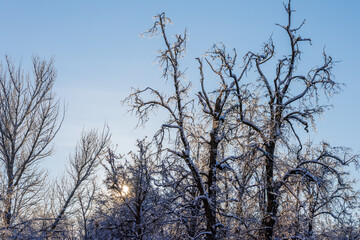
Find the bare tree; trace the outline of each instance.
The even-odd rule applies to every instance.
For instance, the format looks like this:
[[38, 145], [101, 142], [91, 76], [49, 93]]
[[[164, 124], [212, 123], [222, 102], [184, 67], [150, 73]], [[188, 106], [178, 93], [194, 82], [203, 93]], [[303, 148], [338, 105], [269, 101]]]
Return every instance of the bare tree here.
[[53, 85], [56, 78], [56, 72], [53, 65], [53, 60], [47, 61], [34, 57], [32, 61], [33, 67], [33, 75], [25, 74], [21, 66], [17, 67], [8, 56], [6, 58], [5, 64], [1, 66], [0, 73], [0, 164], [1, 170], [0, 181], [0, 208], [1, 226], [8, 230], [21, 220], [28, 220], [27, 212], [31, 212], [31, 207], [38, 201], [37, 196], [43, 182], [45, 176], [44, 171], [38, 170], [38, 163], [43, 159], [51, 155], [52, 151], [51, 143], [60, 127], [62, 119], [58, 120], [59, 114], [59, 105], [53, 93]]
[[70, 168], [68, 172], [70, 179], [63, 179], [60, 183], [58, 182], [57, 184], [59, 200], [59, 204], [57, 210], [58, 211], [57, 215], [54, 219], [52, 224], [45, 229], [42, 230], [48, 235], [56, 234], [56, 229], [61, 221], [64, 217], [69, 207], [73, 206], [76, 199], [76, 193], [81, 191], [83, 186], [91, 177], [94, 173], [101, 159], [104, 155], [109, 144], [110, 136], [108, 129], [104, 128], [101, 134], [94, 130], [83, 133], [73, 155], [70, 156]]
[[[169, 121], [162, 125], [161, 135], [166, 131], [175, 130], [177, 138], [175, 148], [167, 148], [167, 151], [181, 159], [186, 166], [199, 194], [198, 198], [202, 203], [206, 221], [206, 229], [194, 238], [204, 235], [208, 239], [215, 239], [217, 234], [216, 202], [217, 184], [218, 154], [217, 148], [223, 137], [221, 133], [222, 121], [224, 111], [224, 105], [230, 93], [226, 91], [226, 85], [220, 87], [219, 92], [214, 102], [209, 99], [204, 87], [203, 80], [203, 75], [201, 82], [203, 90], [199, 92], [198, 96], [204, 107], [204, 112], [210, 119], [211, 128], [209, 131], [209, 139], [204, 141], [207, 145], [207, 150], [209, 159], [203, 173], [200, 168], [201, 162], [196, 163], [194, 155], [196, 153], [192, 144], [198, 138], [192, 134], [191, 124], [195, 121], [189, 109], [193, 101], [188, 98], [188, 92], [191, 84], [186, 85], [183, 80], [184, 76], [184, 72], [180, 69], [179, 61], [185, 52], [186, 46], [186, 31], [183, 36], [177, 35], [174, 43], [170, 43], [165, 31], [166, 25], [172, 21], [163, 13], [156, 16], [155, 24], [146, 34], [152, 34], [161, 33], [165, 44], [165, 50], [160, 51], [160, 55], [158, 57], [160, 65], [163, 66], [163, 77], [167, 79], [171, 79], [174, 91], [172, 95], [166, 96], [151, 88], [135, 91], [128, 99], [133, 108], [140, 117], [141, 121], [146, 120], [148, 112], [155, 108], [159, 107], [167, 111], [170, 117]], [[141, 98], [147, 92], [155, 96], [155, 98], [147, 101]], [[200, 70], [202, 76], [202, 63], [199, 58]]]
[[[342, 152], [328, 146], [309, 158], [303, 147], [304, 140], [300, 138], [299, 131], [303, 129], [308, 132], [310, 127], [315, 125], [315, 119], [329, 107], [323, 104], [321, 98], [328, 98], [340, 90], [341, 85], [334, 81], [332, 73], [333, 59], [324, 52], [322, 65], [312, 68], [305, 74], [299, 73], [298, 68], [300, 62], [301, 44], [311, 39], [301, 37], [298, 33], [304, 23], [294, 27], [292, 23], [293, 12], [290, 1], [285, 6], [287, 17], [287, 25], [279, 25], [286, 33], [289, 43], [290, 53], [277, 59], [275, 55], [275, 46], [271, 38], [265, 45], [260, 53], [248, 52], [244, 57], [238, 74], [237, 52], [229, 53], [222, 43], [214, 46], [203, 59], [198, 59], [200, 72], [200, 90], [197, 94], [201, 111], [194, 106], [195, 101], [190, 95], [190, 84], [186, 83], [179, 63], [186, 50], [186, 35], [175, 35], [175, 42], [170, 42], [166, 34], [166, 25], [171, 22], [164, 13], [156, 16], [155, 24], [146, 34], [160, 33], [165, 43], [165, 49], [159, 51], [158, 61], [163, 68], [163, 77], [171, 81], [173, 92], [165, 94], [150, 87], [140, 90], [135, 90], [127, 99], [133, 110], [138, 116], [141, 123], [147, 122], [149, 112], [157, 108], [165, 110], [169, 115], [169, 119], [161, 126], [159, 146], [173, 156], [170, 171], [178, 171], [178, 174], [165, 174], [169, 185], [180, 187], [185, 181], [196, 188], [193, 201], [200, 208], [206, 223], [205, 229], [188, 237], [212, 239], [222, 236], [220, 229], [226, 229], [231, 222], [223, 219], [232, 219], [244, 227], [238, 235], [252, 238], [271, 239], [281, 235], [276, 228], [281, 212], [285, 207], [281, 205], [285, 198], [297, 200], [299, 209], [303, 203], [303, 195], [299, 198], [296, 190], [301, 194], [307, 191], [305, 185], [324, 186], [324, 173], [315, 169], [327, 169], [327, 174], [337, 177], [340, 189], [343, 189], [343, 167], [357, 161], [357, 156], [351, 156], [346, 151]], [[210, 93], [205, 86], [205, 69], [203, 65], [204, 59], [212, 72], [219, 78], [218, 88]], [[258, 208], [250, 207], [255, 212], [245, 215], [241, 208], [247, 199], [254, 202], [257, 197]], [[270, 74], [264, 70], [267, 64], [275, 64], [274, 77], [270, 80]], [[335, 198], [327, 191], [327, 197], [322, 199], [326, 205]], [[165, 136], [169, 137], [170, 147], [163, 142]], [[236, 199], [230, 193], [233, 188], [238, 194]], [[296, 179], [301, 179], [303, 184], [295, 185]], [[246, 81], [255, 74], [256, 81]], [[239, 211], [231, 211], [236, 205]], [[335, 207], [328, 212], [336, 212]], [[185, 195], [178, 194], [183, 200]], [[200, 148], [201, 154], [196, 154]]]
[[[226, 68], [227, 76], [233, 79], [235, 96], [238, 100], [234, 107], [238, 113], [238, 121], [255, 132], [258, 138], [253, 147], [262, 154], [263, 180], [264, 186], [262, 204], [265, 208], [262, 213], [261, 230], [260, 236], [264, 239], [272, 239], [274, 235], [274, 228], [277, 221], [279, 205], [282, 189], [287, 187], [287, 181], [292, 177], [297, 175], [315, 182], [319, 179], [315, 175], [311, 175], [310, 165], [319, 165], [337, 172], [324, 160], [331, 159], [342, 165], [347, 165], [352, 157], [341, 158], [331, 153], [331, 149], [321, 152], [314, 159], [306, 160], [302, 157], [302, 141], [298, 135], [299, 125], [307, 131], [314, 122], [315, 117], [323, 112], [327, 106], [319, 103], [320, 95], [330, 96], [340, 90], [340, 85], [334, 81], [331, 71], [333, 66], [333, 60], [324, 51], [323, 56], [324, 61], [320, 66], [312, 68], [305, 74], [299, 74], [297, 68], [300, 61], [300, 49], [301, 43], [310, 41], [310, 39], [301, 37], [298, 32], [304, 23], [295, 28], [292, 23], [293, 12], [290, 1], [285, 6], [288, 18], [287, 25], [279, 25], [286, 33], [290, 43], [290, 54], [275, 60], [275, 47], [271, 38], [266, 44], [265, 42], [262, 53], [257, 54], [249, 52], [245, 55], [243, 67], [237, 77], [235, 71], [236, 51], [233, 58], [228, 59], [225, 49], [216, 47], [218, 53], [223, 56], [223, 64]], [[254, 67], [258, 79], [253, 89], [249, 89], [251, 102], [240, 86], [244, 86], [241, 82], [247, 76], [243, 74], [249, 67]], [[271, 82], [264, 69], [264, 65], [276, 60], [275, 76]], [[283, 156], [295, 152], [296, 157], [291, 165]], [[294, 141], [298, 147], [290, 147]], [[257, 108], [250, 104], [256, 102]], [[320, 94], [322, 89], [325, 94]]]

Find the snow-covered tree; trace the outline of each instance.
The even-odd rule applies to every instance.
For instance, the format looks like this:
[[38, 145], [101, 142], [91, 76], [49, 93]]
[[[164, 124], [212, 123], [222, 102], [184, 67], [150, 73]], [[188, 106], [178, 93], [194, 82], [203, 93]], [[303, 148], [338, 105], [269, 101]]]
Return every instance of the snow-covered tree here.
[[[184, 209], [191, 204], [197, 206], [197, 216], [191, 219], [204, 219], [204, 225], [189, 231], [189, 221], [191, 215], [182, 216], [182, 221], [189, 235], [186, 237], [211, 239], [241, 236], [252, 238], [271, 239], [275, 237], [286, 237], [279, 229], [290, 222], [284, 221], [287, 211], [298, 213], [305, 211], [307, 215], [301, 220], [309, 223], [298, 231], [289, 226], [295, 235], [300, 231], [310, 235], [314, 218], [325, 208], [328, 213], [335, 216], [339, 209], [331, 204], [349, 194], [349, 198], [357, 198], [350, 189], [343, 185], [346, 180], [344, 167], [357, 162], [357, 156], [353, 156], [346, 150], [325, 144], [321, 151], [314, 149], [306, 150], [303, 146], [306, 142], [299, 133], [303, 130], [308, 133], [315, 124], [316, 118], [328, 108], [322, 101], [339, 92], [341, 84], [335, 82], [332, 73], [333, 59], [324, 52], [322, 63], [304, 73], [299, 72], [301, 45], [311, 40], [298, 35], [303, 23], [298, 26], [293, 25], [293, 11], [290, 0], [284, 7], [287, 14], [287, 24], [278, 26], [285, 31], [289, 44], [288, 48], [289, 52], [279, 58], [275, 55], [275, 45], [272, 39], [265, 43], [260, 53], [248, 52], [244, 57], [241, 66], [238, 62], [236, 49], [230, 54], [222, 43], [216, 44], [206, 53], [204, 58], [198, 59], [200, 78], [199, 91], [196, 97], [191, 95], [191, 83], [186, 82], [183, 68], [180, 63], [186, 48], [186, 35], [175, 35], [175, 42], [170, 42], [165, 28], [171, 21], [163, 13], [155, 17], [155, 24], [146, 34], [161, 34], [166, 49], [159, 51], [158, 60], [163, 69], [163, 76], [171, 84], [172, 92], [163, 93], [150, 87], [141, 90], [137, 89], [126, 99], [143, 124], [147, 121], [150, 112], [158, 108], [168, 113], [168, 120], [164, 121], [157, 136], [159, 147], [166, 156], [162, 161], [169, 165], [165, 183], [183, 193], [190, 193], [189, 189], [196, 188], [190, 198], [183, 195], [178, 205]], [[207, 88], [208, 71], [219, 78], [216, 90]], [[325, 179], [335, 175], [338, 183], [334, 189]], [[316, 201], [318, 214], [314, 213], [313, 196], [321, 193], [322, 197]], [[285, 206], [289, 201], [296, 202], [290, 209]], [[267, 65], [274, 66], [273, 73], [269, 72]], [[211, 71], [205, 70], [204, 61]], [[234, 232], [234, 222], [239, 226]], [[307, 210], [301, 210], [306, 204]]]
[[97, 209], [91, 218], [91, 229], [89, 232], [89, 237], [97, 238], [105, 238], [115, 237], [119, 239], [155, 239], [155, 236], [160, 236], [163, 222], [163, 210], [161, 194], [153, 183], [155, 174], [154, 154], [151, 149], [151, 143], [147, 143], [145, 139], [137, 142], [138, 153], [129, 152], [130, 158], [128, 161], [125, 156], [116, 156], [110, 149], [108, 155], [107, 160], [102, 163], [106, 171], [107, 176], [105, 181], [108, 188], [109, 194], [105, 194], [98, 203]]

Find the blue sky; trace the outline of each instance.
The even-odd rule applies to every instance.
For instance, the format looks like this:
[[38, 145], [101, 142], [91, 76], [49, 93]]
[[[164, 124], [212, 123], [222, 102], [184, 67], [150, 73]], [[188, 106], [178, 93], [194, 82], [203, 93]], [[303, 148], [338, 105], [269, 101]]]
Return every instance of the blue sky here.
[[[149, 123], [148, 127], [135, 129], [137, 119], [126, 113], [127, 108], [119, 102], [129, 94], [130, 87], [144, 87], [149, 85], [160, 88], [164, 85], [160, 78], [161, 72], [155, 63], [156, 50], [162, 47], [161, 38], [147, 39], [138, 36], [153, 24], [152, 16], [163, 11], [173, 20], [174, 25], [169, 28], [170, 34], [181, 32], [186, 27], [189, 33], [188, 50], [183, 66], [188, 68], [188, 79], [195, 82], [199, 80], [195, 58], [202, 55], [213, 44], [221, 41], [231, 48], [235, 47], [241, 55], [249, 50], [258, 51], [263, 43], [272, 35], [279, 51], [285, 51], [286, 41], [284, 34], [274, 23], [285, 23], [286, 17], [281, 1], [274, 0], [192, 1], [127, 1], [61, 0], [4, 1], [0, 0], [0, 56], [7, 54], [26, 68], [33, 54], [46, 58], [55, 57], [55, 64], [58, 74], [55, 91], [57, 95], [67, 106], [66, 117], [61, 130], [55, 141], [56, 154], [43, 164], [55, 175], [62, 170], [65, 160], [74, 147], [82, 129], [101, 128], [106, 120], [111, 130], [114, 144], [118, 144], [118, 152], [126, 153], [134, 147], [136, 138], [151, 134], [160, 123], [160, 117]], [[321, 63], [321, 55], [323, 48], [338, 62], [333, 73], [338, 81], [347, 84], [343, 92], [330, 100], [335, 107], [324, 115], [317, 123], [317, 134], [310, 137], [316, 140], [325, 139], [334, 145], [350, 146], [356, 152], [360, 152], [360, 103], [359, 99], [360, 83], [360, 76], [358, 72], [360, 67], [360, 52], [358, 43], [360, 36], [360, 1], [352, 0], [345, 1], [329, 0], [293, 0], [293, 6], [296, 10], [295, 22], [300, 23], [305, 17], [306, 23], [301, 32], [303, 37], [311, 37], [313, 46], [304, 46], [302, 58], [305, 66], [313, 66]]]

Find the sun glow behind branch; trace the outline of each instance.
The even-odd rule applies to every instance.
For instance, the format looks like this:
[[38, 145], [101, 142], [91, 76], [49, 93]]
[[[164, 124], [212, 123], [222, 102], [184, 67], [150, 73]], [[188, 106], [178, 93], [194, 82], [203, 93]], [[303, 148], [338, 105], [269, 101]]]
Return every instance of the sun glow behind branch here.
[[128, 195], [129, 191], [129, 187], [127, 185], [123, 185], [121, 189], [121, 196], [125, 196]]

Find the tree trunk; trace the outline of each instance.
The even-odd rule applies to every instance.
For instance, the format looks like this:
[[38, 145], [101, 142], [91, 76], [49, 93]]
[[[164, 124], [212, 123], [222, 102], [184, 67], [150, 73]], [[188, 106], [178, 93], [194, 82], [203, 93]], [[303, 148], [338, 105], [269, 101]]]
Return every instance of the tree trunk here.
[[12, 202], [14, 186], [13, 185], [13, 167], [11, 163], [8, 169], [7, 173], [8, 177], [8, 181], [6, 194], [4, 204], [3, 222], [5, 228], [9, 228], [11, 223], [12, 217]]
[[10, 227], [10, 225], [12, 217], [12, 191], [10, 190], [8, 190], [6, 198], [4, 204], [4, 208], [3, 221], [5, 226], [3, 227], [8, 228]]
[[206, 239], [208, 240], [212, 240], [216, 239], [216, 211], [217, 189], [217, 174], [216, 176], [217, 167], [218, 149], [219, 141], [218, 137], [219, 131], [219, 122], [216, 118], [213, 122], [213, 126], [212, 130], [210, 134], [210, 146], [209, 161], [208, 184], [208, 197], [210, 201], [209, 206], [208, 212], [206, 213], [207, 223], [207, 227], [206, 231], [212, 234], [207, 234]]
[[266, 160], [265, 166], [266, 178], [265, 176], [266, 184], [265, 188], [266, 192], [266, 211], [263, 217], [261, 227], [261, 235], [262, 239], [271, 240], [273, 236], [274, 232], [274, 228], [276, 221], [276, 217], [278, 206], [276, 190], [274, 176], [274, 163], [273, 159], [275, 147], [275, 143], [271, 142], [266, 148], [267, 155], [265, 160]]

